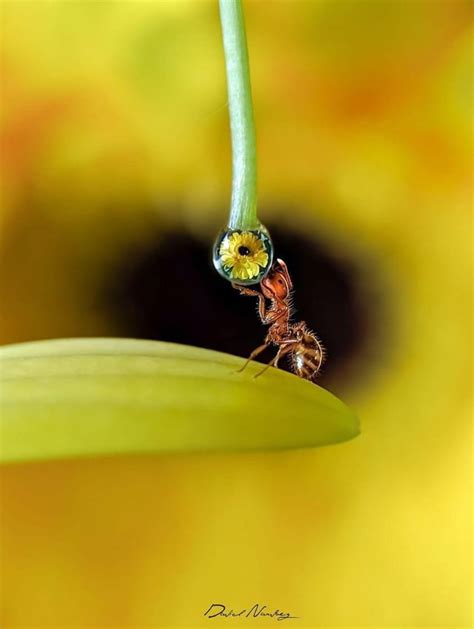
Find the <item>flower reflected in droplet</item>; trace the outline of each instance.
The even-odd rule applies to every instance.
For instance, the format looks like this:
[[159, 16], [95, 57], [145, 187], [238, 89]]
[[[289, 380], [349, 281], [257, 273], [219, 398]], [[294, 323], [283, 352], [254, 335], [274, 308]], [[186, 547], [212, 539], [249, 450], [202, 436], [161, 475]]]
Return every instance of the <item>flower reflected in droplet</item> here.
[[219, 254], [222, 265], [232, 279], [239, 280], [247, 280], [258, 277], [262, 270], [268, 265], [269, 257], [263, 242], [255, 233], [249, 232], [234, 232], [222, 241], [219, 250]]

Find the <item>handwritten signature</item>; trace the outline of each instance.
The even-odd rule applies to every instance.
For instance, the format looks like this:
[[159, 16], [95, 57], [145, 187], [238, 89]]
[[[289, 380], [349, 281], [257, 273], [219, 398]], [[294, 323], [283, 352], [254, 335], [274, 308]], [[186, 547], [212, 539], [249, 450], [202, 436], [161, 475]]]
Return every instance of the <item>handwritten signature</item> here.
[[203, 615], [209, 618], [224, 617], [244, 617], [248, 618], [251, 617], [255, 618], [260, 617], [270, 617], [274, 618], [278, 621], [289, 619], [295, 619], [299, 617], [294, 616], [287, 612], [283, 612], [278, 609], [272, 612], [268, 611], [266, 605], [260, 605], [257, 603], [248, 609], [246, 608], [239, 611], [235, 611], [232, 609], [228, 610], [226, 606], [222, 604], [212, 603]]

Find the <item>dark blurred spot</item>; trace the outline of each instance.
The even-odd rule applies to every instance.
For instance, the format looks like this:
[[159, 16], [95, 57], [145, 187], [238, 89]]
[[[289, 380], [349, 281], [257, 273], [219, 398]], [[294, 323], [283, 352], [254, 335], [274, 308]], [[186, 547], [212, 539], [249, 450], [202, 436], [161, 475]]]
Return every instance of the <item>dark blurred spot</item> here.
[[[245, 357], [262, 342], [267, 329], [258, 320], [255, 298], [241, 296], [215, 272], [210, 258], [211, 241], [202, 242], [185, 232], [179, 231], [157, 236], [156, 245], [125, 256], [120, 260], [105, 290], [107, 305], [124, 336], [153, 339], [188, 344], [235, 354]], [[358, 271], [346, 261], [339, 258], [322, 243], [270, 225], [276, 256], [286, 261], [294, 283], [295, 320], [305, 320], [310, 328], [317, 332], [327, 350], [328, 359], [319, 382], [323, 383], [343, 374], [348, 364], [353, 363], [366, 344], [369, 324], [359, 290]], [[260, 360], [266, 362], [275, 354], [269, 349]]]

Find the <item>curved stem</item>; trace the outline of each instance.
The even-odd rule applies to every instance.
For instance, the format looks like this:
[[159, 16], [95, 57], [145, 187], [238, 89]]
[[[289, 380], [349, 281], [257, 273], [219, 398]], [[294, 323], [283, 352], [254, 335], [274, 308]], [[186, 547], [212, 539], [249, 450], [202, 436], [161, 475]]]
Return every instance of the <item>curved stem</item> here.
[[256, 145], [247, 47], [244, 18], [241, 0], [219, 0], [225, 56], [232, 146], [232, 191], [229, 226], [234, 229], [256, 229], [259, 225], [257, 214]]

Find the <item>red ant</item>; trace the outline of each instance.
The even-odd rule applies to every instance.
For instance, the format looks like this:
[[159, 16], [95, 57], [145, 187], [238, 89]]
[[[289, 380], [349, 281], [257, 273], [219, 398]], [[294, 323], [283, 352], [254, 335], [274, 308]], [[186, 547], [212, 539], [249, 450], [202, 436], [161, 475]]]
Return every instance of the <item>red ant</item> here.
[[[308, 329], [305, 322], [290, 323], [292, 312], [291, 293], [293, 286], [286, 264], [283, 260], [277, 258], [267, 276], [260, 281], [261, 292], [233, 283], [233, 288], [239, 290], [241, 295], [254, 296], [258, 297], [258, 311], [262, 324], [270, 326], [264, 343], [253, 351], [243, 366], [239, 371], [243, 371], [250, 361], [272, 344], [278, 347], [277, 354], [265, 368], [253, 377], [259, 376], [270, 366], [276, 367], [281, 357], [289, 355], [292, 369], [296, 375], [308, 380], [314, 380], [320, 369], [325, 357], [324, 348], [315, 334]], [[270, 306], [266, 305], [266, 299], [270, 300]]]

